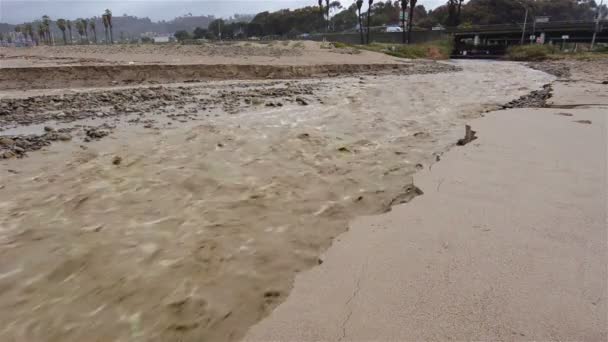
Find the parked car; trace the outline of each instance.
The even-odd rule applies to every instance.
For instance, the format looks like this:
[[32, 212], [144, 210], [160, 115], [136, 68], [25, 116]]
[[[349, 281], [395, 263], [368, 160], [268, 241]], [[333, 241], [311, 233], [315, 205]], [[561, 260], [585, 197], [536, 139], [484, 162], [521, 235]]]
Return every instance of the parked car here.
[[403, 32], [403, 29], [399, 26], [387, 26], [386, 28], [386, 32]]

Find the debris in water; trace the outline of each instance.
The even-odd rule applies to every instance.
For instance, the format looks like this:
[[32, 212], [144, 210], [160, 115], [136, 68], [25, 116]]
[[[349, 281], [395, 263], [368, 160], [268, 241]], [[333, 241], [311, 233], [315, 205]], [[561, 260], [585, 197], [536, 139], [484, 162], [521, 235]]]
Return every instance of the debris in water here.
[[574, 121], [574, 122], [582, 124], [592, 124], [592, 121], [590, 120], [578, 120]]
[[462, 139], [458, 140], [457, 145], [462, 146], [466, 145], [467, 144], [476, 139], [477, 139], [476, 135], [476, 131], [473, 131], [470, 126], [471, 125], [465, 125], [465, 137]]

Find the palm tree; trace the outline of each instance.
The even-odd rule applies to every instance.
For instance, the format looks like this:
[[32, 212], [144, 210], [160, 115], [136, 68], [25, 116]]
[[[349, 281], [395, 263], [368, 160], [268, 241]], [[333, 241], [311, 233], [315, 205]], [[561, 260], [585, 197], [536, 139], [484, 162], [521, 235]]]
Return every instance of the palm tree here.
[[83, 20], [81, 19], [77, 19], [75, 23], [76, 29], [79, 35], [81, 44], [83, 43], [83, 38], [85, 33], [86, 27], [83, 26]]
[[414, 17], [414, 11], [417, 1], [418, 0], [411, 0], [410, 3], [410, 12], [408, 20], [408, 44], [411, 44], [411, 35]]
[[325, 0], [325, 8], [327, 21], [326, 26], [327, 24], [327, 31], [331, 30], [330, 29], [330, 0]]
[[64, 39], [64, 45], [67, 45], [66, 30], [66, 20], [64, 19], [58, 19], [56, 22], [57, 27], [62, 31], [63, 41]]
[[88, 23], [87, 19], [81, 19], [82, 26], [86, 39], [86, 44], [88, 45], [90, 41], [89, 42], [88, 31]]
[[464, 1], [465, 0], [459, 0], [457, 11], [457, 23], [460, 24], [461, 12], [462, 5]]
[[403, 32], [402, 33], [402, 43], [405, 44], [406, 42], [406, 32], [405, 15], [407, 8], [409, 0], [401, 0], [401, 12], [402, 28]]
[[47, 15], [43, 15], [42, 17], [42, 21], [47, 41], [48, 44], [52, 44], [52, 39], [50, 29], [50, 25], [51, 21], [49, 16]]
[[104, 40], [107, 45], [109, 42], [108, 26], [108, 22], [107, 17], [104, 13], [102, 16], [102, 22], [104, 26], [104, 33], [105, 37]]
[[110, 41], [112, 45], [113, 43], [113, 34], [112, 27], [113, 29], [112, 20], [112, 12], [108, 9], [106, 9], [105, 12], [105, 16], [106, 16], [109, 29], [110, 37]]
[[322, 21], [324, 21], [324, 13], [323, 4], [323, 0], [318, 0], [319, 9], [321, 18], [322, 18]]
[[364, 39], [362, 21], [362, 16], [361, 11], [363, 3], [363, 0], [357, 0], [356, 2], [358, 14], [358, 20], [360, 35], [361, 40], [361, 44], [364, 44]]
[[16, 25], [14, 29], [15, 33], [18, 34], [21, 32], [21, 27], [20, 25]]
[[72, 24], [70, 20], [67, 20], [66, 23], [67, 28], [69, 32], [70, 44], [74, 43], [73, 42], [72, 33]]
[[43, 23], [38, 23], [37, 31], [39, 38], [38, 40], [45, 40], [45, 34], [46, 30]]
[[33, 29], [33, 27], [31, 23], [26, 23], [24, 26], [24, 30], [26, 38], [27, 38], [28, 34], [32, 42], [34, 42]]
[[95, 44], [97, 44], [96, 27], [95, 18], [93, 18], [89, 23], [89, 27], [91, 31], [92, 31], [94, 36], [94, 40]]
[[370, 42], [370, 35], [371, 17], [372, 7], [374, 0], [368, 0], [368, 4], [367, 23], [367, 44], [371, 43]]

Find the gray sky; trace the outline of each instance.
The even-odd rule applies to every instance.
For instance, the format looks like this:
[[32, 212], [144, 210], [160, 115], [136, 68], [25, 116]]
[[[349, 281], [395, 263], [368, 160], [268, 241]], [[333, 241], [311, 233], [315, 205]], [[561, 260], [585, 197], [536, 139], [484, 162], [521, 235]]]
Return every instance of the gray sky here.
[[[107, 8], [111, 9], [115, 16], [119, 16], [125, 13], [141, 17], [148, 17], [154, 21], [174, 19], [174, 17], [190, 13], [194, 15], [211, 15], [227, 17], [236, 13], [243, 14], [253, 14], [267, 10], [272, 11], [285, 8], [294, 8], [317, 4], [318, 0], [185, 0], [127, 0], [123, 1], [111, 0], [104, 1], [92, 0], [69, 1], [59, 0], [0, 0], [0, 22], [15, 24], [35, 20], [46, 14], [53, 19], [60, 18], [73, 19], [79, 17], [86, 17], [99, 16]], [[444, 3], [446, 0], [420, 0], [417, 2], [428, 8], [432, 8]], [[355, 0], [340, 0], [345, 7], [349, 5]]]

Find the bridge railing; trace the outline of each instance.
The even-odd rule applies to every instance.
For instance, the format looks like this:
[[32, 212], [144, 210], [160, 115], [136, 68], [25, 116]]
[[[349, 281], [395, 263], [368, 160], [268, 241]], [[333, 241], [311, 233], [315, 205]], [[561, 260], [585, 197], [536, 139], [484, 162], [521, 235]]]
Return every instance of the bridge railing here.
[[[580, 20], [576, 21], [557, 21], [546, 23], [538, 23], [528, 22], [526, 27], [531, 31], [534, 24], [537, 31], [542, 30], [576, 29], [578, 28], [583, 29], [587, 29], [595, 26], [595, 20]], [[487, 25], [475, 25], [467, 27], [455, 28], [448, 28], [447, 32], [456, 34], [461, 33], [490, 32], [495, 32], [519, 30], [523, 29], [523, 22], [521, 23]], [[606, 27], [608, 24], [608, 19], [600, 20], [600, 24]]]

